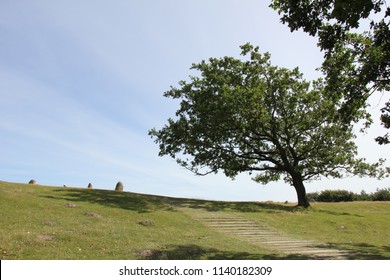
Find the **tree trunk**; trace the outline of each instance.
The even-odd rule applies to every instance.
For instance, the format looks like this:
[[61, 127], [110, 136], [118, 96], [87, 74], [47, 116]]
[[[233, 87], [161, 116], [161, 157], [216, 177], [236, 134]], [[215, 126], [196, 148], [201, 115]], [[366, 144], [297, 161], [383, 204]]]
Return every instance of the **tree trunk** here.
[[296, 191], [298, 200], [298, 206], [302, 206], [306, 208], [310, 206], [310, 204], [307, 197], [305, 188], [303, 182], [301, 174], [297, 173], [295, 174], [291, 174], [291, 175], [293, 179], [293, 185]]

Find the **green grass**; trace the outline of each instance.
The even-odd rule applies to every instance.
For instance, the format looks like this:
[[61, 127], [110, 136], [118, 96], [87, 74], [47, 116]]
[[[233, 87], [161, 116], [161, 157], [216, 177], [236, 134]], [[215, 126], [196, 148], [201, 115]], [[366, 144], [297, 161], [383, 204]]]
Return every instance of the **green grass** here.
[[263, 221], [282, 232], [287, 233], [292, 236], [303, 239], [315, 240], [326, 243], [337, 248], [351, 251], [350, 259], [390, 259], [390, 202], [345, 202], [343, 203], [317, 203], [307, 210], [290, 211], [280, 210], [269, 211], [266, 215], [260, 216], [253, 212], [246, 215], [249, 218]]
[[214, 231], [178, 210], [185, 207], [210, 211], [226, 211], [264, 223], [277, 230], [296, 237], [329, 243], [334, 247], [352, 250], [350, 259], [390, 259], [390, 202], [319, 203], [307, 210], [300, 209], [293, 206], [259, 203], [219, 202], [172, 198], [111, 191], [52, 187], [0, 182], [0, 259], [73, 259], [77, 260], [90, 259], [255, 259], [297, 259], [303, 256], [291, 256], [278, 254]]

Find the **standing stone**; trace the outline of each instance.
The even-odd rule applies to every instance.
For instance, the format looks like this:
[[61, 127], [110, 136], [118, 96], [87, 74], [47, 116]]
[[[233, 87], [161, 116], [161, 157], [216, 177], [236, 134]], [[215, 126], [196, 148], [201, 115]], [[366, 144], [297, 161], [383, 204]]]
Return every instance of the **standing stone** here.
[[115, 191], [122, 192], [124, 188], [123, 183], [122, 182], [118, 182], [116, 185]]
[[34, 179], [30, 180], [28, 184], [36, 184], [37, 183], [36, 180], [32, 180]]
[[89, 189], [93, 189], [93, 187], [91, 183], [89, 183], [87, 188]]

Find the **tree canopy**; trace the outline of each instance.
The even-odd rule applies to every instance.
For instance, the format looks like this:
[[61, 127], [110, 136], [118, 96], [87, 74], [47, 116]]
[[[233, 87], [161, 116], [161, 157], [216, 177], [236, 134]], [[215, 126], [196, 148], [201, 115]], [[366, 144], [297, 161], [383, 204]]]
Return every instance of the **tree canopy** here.
[[[292, 31], [301, 29], [311, 35], [318, 37], [318, 45], [324, 53], [324, 61], [321, 68], [326, 78], [326, 85], [327, 94], [336, 96], [345, 101], [340, 111], [345, 121], [356, 121], [354, 111], [366, 107], [368, 97], [375, 92], [388, 92], [390, 88], [390, 31], [389, 27], [390, 7], [387, 7], [385, 0], [272, 0], [271, 7], [278, 11], [281, 16], [281, 21], [289, 26]], [[381, 120], [385, 128], [390, 128], [390, 120], [387, 116], [387, 112], [390, 111], [390, 102], [388, 102], [382, 110]], [[380, 144], [386, 144], [390, 142], [388, 133], [386, 135], [377, 137], [376, 141]], [[369, 113], [365, 116], [369, 121]]]
[[362, 159], [357, 158], [357, 147], [353, 141], [354, 137], [352, 125], [336, 119], [340, 103], [324, 94], [324, 84], [322, 80], [317, 80], [311, 83], [304, 80], [302, 75], [297, 68], [292, 70], [271, 65], [269, 53], [260, 54], [258, 47], [247, 44], [241, 47], [242, 51], [241, 55], [248, 58], [244, 61], [232, 57], [214, 58], [192, 65], [192, 69], [200, 71], [200, 75], [190, 77], [190, 81], [179, 81], [179, 87], [173, 87], [163, 95], [167, 97], [181, 100], [180, 107], [177, 111], [175, 119], [168, 119], [168, 124], [159, 130], [153, 129], [148, 132], [159, 146], [159, 156], [169, 155], [184, 167], [199, 175], [214, 173], [222, 170], [226, 176], [233, 178], [241, 172], [255, 172], [254, 180], [265, 184], [282, 178], [296, 189], [299, 206], [309, 206], [303, 181], [318, 179], [322, 176], [341, 177], [348, 173], [358, 175], [383, 176], [384, 172], [378, 169], [380, 163], [368, 164]]

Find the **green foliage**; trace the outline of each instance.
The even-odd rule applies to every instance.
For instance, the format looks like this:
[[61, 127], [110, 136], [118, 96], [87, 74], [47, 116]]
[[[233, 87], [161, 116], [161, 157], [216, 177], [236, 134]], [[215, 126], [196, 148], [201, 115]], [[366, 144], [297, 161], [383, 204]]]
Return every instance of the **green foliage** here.
[[390, 201], [390, 188], [384, 188], [382, 189], [377, 189], [377, 191], [376, 192], [372, 194], [372, 200], [375, 201]]
[[343, 190], [326, 190], [319, 192], [312, 193], [308, 193], [307, 195], [309, 199], [318, 202], [339, 202], [344, 201], [342, 202], [355, 201], [390, 201], [390, 188], [384, 188], [382, 189], [377, 189], [376, 192], [370, 194], [362, 190], [360, 194], [357, 194], [349, 191]]
[[[389, 25], [390, 9], [384, 0], [302, 0], [295, 1], [287, 0], [273, 0], [271, 5], [281, 16], [281, 21], [289, 26], [292, 31], [301, 29], [311, 35], [318, 37], [318, 45], [325, 54], [324, 61], [321, 69], [325, 75], [327, 93], [337, 98], [341, 98], [345, 101], [341, 109], [342, 116], [345, 121], [356, 121], [356, 118], [366, 118], [369, 125], [371, 121], [368, 113], [363, 114], [367, 99], [374, 91], [390, 91], [390, 30]], [[387, 130], [390, 126], [389, 119], [385, 116], [387, 105], [382, 110], [382, 122]], [[387, 135], [375, 139], [380, 144], [386, 144], [390, 142]], [[355, 115], [358, 110], [362, 110], [361, 114]]]
[[321, 176], [342, 177], [345, 172], [358, 175], [383, 176], [384, 172], [378, 172], [379, 163], [371, 165], [356, 157], [357, 153], [352, 126], [337, 120], [339, 105], [337, 101], [324, 94], [324, 84], [321, 79], [311, 82], [306, 82], [297, 68], [291, 70], [271, 65], [269, 53], [259, 54], [259, 48], [247, 44], [241, 47], [243, 56], [247, 59], [243, 61], [232, 57], [214, 58], [192, 65], [192, 69], [200, 71], [200, 75], [190, 77], [190, 81], [180, 81], [178, 88], [173, 87], [165, 93], [166, 97], [181, 100], [180, 107], [176, 113], [176, 119], [169, 119], [167, 125], [160, 130], [153, 129], [148, 133], [154, 138], [160, 149], [159, 156], [168, 155], [176, 159], [179, 164], [199, 175], [215, 173], [221, 170], [229, 177], [233, 178], [241, 172], [259, 172], [253, 179], [264, 184], [282, 178], [296, 188], [299, 205], [308, 206], [303, 181], [317, 179]]
[[[387, 129], [389, 129], [390, 127], [390, 102], [387, 102], [385, 105], [381, 110], [382, 113], [381, 118], [382, 125]], [[390, 141], [389, 137], [390, 137], [389, 133], [387, 133], [383, 136], [378, 136], [375, 140], [381, 145], [390, 143]]]
[[363, 190], [362, 190], [360, 194], [354, 194], [354, 199], [352, 200], [357, 201], [371, 201], [372, 199], [372, 195], [368, 193]]
[[353, 201], [353, 196], [355, 195], [351, 192], [344, 190], [325, 190], [320, 193], [317, 199], [322, 202], [339, 202], [343, 201], [345, 202], [349, 201]]

